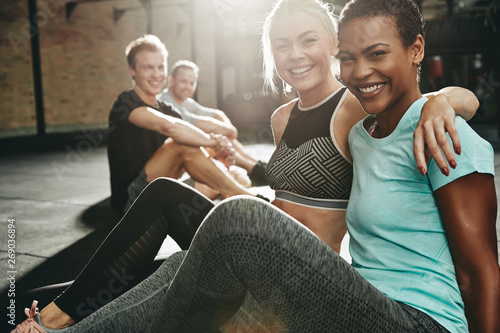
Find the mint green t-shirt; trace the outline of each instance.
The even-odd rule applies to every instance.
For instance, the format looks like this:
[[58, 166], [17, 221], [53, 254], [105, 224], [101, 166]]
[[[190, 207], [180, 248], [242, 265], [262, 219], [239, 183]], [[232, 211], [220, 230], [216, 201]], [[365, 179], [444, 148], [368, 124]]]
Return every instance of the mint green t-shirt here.
[[456, 117], [456, 125], [462, 145], [462, 154], [456, 157], [458, 165], [456, 169], [450, 169], [450, 176], [444, 176], [432, 158], [428, 165], [428, 174], [423, 176], [418, 172], [413, 152], [413, 134], [419, 119], [423, 104], [428, 100], [424, 97], [415, 102], [406, 112], [392, 134], [382, 139], [372, 138], [363, 127], [363, 121], [356, 124], [349, 133], [349, 143], [354, 163], [354, 178], [347, 213], [347, 225], [350, 236], [350, 251], [353, 267], [372, 284], [390, 298], [410, 305], [426, 313], [451, 332], [468, 332], [463, 303], [456, 279], [455, 271], [442, 221], [432, 192], [460, 177], [476, 172], [494, 174], [493, 150], [490, 144], [476, 134], [461, 117]]

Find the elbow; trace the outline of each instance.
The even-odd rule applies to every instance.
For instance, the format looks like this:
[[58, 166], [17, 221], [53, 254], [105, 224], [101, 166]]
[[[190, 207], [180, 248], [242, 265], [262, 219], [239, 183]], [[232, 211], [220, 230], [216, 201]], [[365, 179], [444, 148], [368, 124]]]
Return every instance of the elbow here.
[[238, 137], [238, 131], [236, 127], [232, 126], [231, 130], [232, 130], [231, 136], [233, 139], [237, 139]]
[[177, 127], [176, 124], [171, 122], [167, 120], [163, 121], [159, 125], [159, 129], [158, 131], [162, 134], [168, 137], [172, 137], [175, 136], [176, 128]]
[[464, 295], [470, 295], [477, 292], [482, 289], [486, 290], [490, 293], [500, 296], [500, 269], [496, 260], [493, 262], [486, 262], [481, 266], [467, 271], [463, 270], [457, 270], [457, 280], [460, 291]]
[[457, 274], [457, 281], [459, 289], [463, 297], [465, 297], [470, 294], [471, 288], [472, 282], [471, 284], [472, 279], [471, 279], [470, 275], [464, 274]]
[[467, 100], [467, 109], [469, 110], [473, 110], [473, 112], [466, 121], [467, 120], [470, 120], [474, 115], [478, 109], [480, 105], [479, 101], [475, 94], [473, 92], [469, 91], [469, 97]]
[[471, 109], [476, 110], [479, 108], [480, 104], [478, 99], [474, 94], [471, 102]]
[[498, 263], [491, 267], [480, 274], [475, 274], [468, 279], [459, 283], [465, 307], [465, 312], [469, 325], [470, 332], [499, 332], [500, 322], [500, 281], [498, 267]]
[[214, 119], [215, 117], [215, 119], [220, 121], [225, 122], [227, 118], [225, 115], [225, 113], [220, 110], [216, 110], [218, 111], [215, 111]]

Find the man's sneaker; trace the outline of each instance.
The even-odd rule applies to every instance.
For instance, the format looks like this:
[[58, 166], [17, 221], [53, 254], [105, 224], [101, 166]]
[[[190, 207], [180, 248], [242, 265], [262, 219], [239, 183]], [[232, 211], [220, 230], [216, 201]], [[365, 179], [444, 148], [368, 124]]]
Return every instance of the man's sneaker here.
[[11, 333], [48, 333], [41, 327], [41, 321], [40, 316], [36, 307], [37, 306], [37, 302], [35, 299], [32, 304], [31, 309], [25, 308], [25, 312], [28, 317], [26, 320], [16, 326], [16, 329], [12, 330]]

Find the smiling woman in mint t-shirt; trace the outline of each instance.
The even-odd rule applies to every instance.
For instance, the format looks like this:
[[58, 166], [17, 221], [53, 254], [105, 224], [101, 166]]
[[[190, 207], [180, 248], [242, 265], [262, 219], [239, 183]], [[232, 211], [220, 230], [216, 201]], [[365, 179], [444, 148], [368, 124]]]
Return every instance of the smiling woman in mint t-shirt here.
[[429, 315], [451, 332], [500, 332], [500, 286], [495, 225], [496, 217], [496, 197], [494, 183], [493, 153], [490, 145], [476, 134], [463, 120], [457, 117], [456, 125], [462, 144], [462, 154], [457, 157], [458, 166], [447, 178], [440, 171], [434, 160], [429, 161], [427, 175], [415, 172], [412, 146], [413, 132], [418, 122], [422, 107], [427, 99], [420, 93], [418, 82], [420, 64], [424, 57], [424, 36], [422, 20], [414, 4], [409, 1], [380, 1], [356, 0], [348, 4], [341, 15], [339, 27], [339, 55], [342, 80], [359, 101], [365, 111], [371, 115], [351, 129], [349, 143], [354, 162], [354, 179], [347, 216], [347, 226], [351, 236], [350, 251], [354, 266], [359, 273], [390, 298], [411, 306]]

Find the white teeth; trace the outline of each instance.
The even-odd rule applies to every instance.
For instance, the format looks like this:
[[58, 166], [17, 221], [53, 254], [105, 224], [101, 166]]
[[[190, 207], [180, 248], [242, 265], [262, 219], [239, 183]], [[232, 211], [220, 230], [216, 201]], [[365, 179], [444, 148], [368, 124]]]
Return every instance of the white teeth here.
[[309, 70], [313, 67], [311, 66], [307, 66], [309, 67], [305, 67], [293, 69], [291, 70], [292, 74], [300, 74]]
[[383, 88], [384, 84], [379, 84], [370, 87], [362, 88], [357, 88], [363, 93], [369, 93], [381, 88], [382, 86]]

